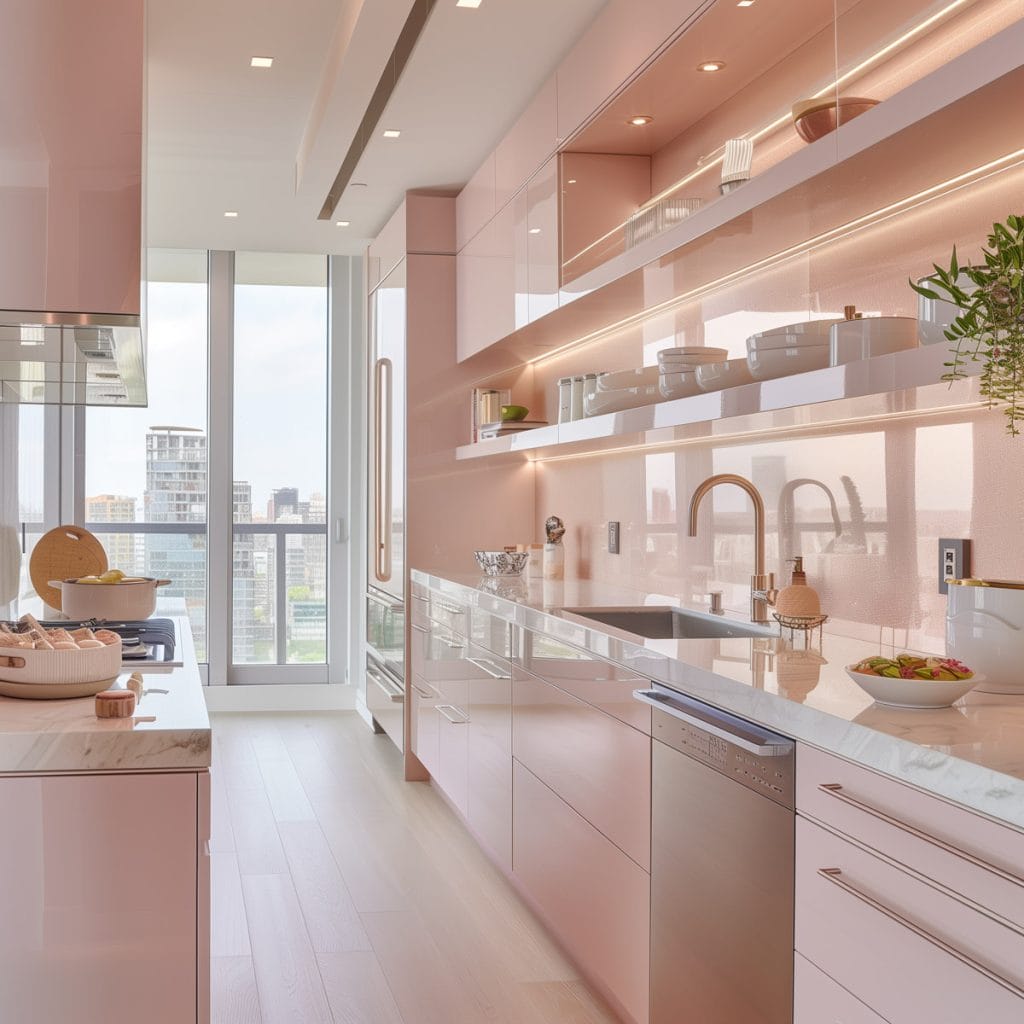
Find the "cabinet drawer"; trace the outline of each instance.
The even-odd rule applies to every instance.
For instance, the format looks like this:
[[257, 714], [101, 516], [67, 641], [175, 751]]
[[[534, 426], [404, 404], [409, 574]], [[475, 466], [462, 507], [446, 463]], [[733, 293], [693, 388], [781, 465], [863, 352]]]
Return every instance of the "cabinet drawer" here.
[[794, 1001], [794, 1024], [887, 1024], [882, 1018], [798, 953], [795, 958]]
[[413, 751], [430, 774], [436, 776], [439, 759], [439, 714], [436, 709], [442, 698], [437, 690], [415, 675], [410, 686], [412, 702], [411, 728], [412, 732], [411, 745]]
[[[510, 664], [502, 659], [486, 657], [473, 657], [473, 661], [482, 671], [469, 679], [469, 711], [467, 816], [471, 828], [504, 870], [510, 873], [512, 865], [512, 682]], [[471, 649], [471, 657], [477, 652]]]
[[802, 744], [797, 757], [797, 809], [800, 814], [816, 819], [1007, 918], [1024, 929], [1024, 834], [899, 782]]
[[441, 700], [435, 705], [438, 716], [438, 763], [434, 778], [463, 816], [467, 816], [469, 719], [468, 704], [469, 683], [464, 679], [448, 677], [437, 686]]
[[428, 610], [429, 618], [434, 622], [444, 626], [464, 637], [468, 635], [469, 607], [435, 591], [429, 591]]
[[512, 626], [508, 621], [478, 608], [471, 608], [469, 614], [469, 640], [504, 659], [510, 659], [512, 655]]
[[425, 626], [429, 625], [429, 600], [424, 596], [420, 596], [414, 593], [411, 597], [410, 602], [410, 621], [421, 626]]
[[645, 870], [650, 870], [651, 738], [558, 688], [516, 667], [513, 671], [513, 753], [520, 762]]
[[650, 685], [650, 680], [548, 636], [523, 629], [515, 660], [522, 668], [570, 693], [589, 704], [649, 735], [651, 731], [651, 707], [632, 698], [633, 691], [638, 688], [647, 689]]
[[795, 948], [892, 1024], [1017, 1024], [1024, 1019], [1024, 936], [1007, 925], [974, 909], [954, 896], [805, 819], [797, 818]]
[[634, 1022], [647, 1022], [649, 1011], [649, 976], [650, 876], [520, 764], [514, 760], [514, 842], [513, 873], [535, 906], [593, 982], [605, 993], [614, 998]]

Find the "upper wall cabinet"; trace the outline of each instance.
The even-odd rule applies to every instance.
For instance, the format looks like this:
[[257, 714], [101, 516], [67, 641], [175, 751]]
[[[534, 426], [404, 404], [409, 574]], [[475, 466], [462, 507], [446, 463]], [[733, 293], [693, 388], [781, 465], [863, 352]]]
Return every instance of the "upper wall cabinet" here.
[[0, 309], [138, 315], [141, 307], [141, 207], [144, 37], [142, 0], [108, 0], [101, 4], [69, 3], [56, 0], [0, 0], [0, 216]]
[[460, 193], [456, 200], [456, 240], [457, 250], [461, 250], [490, 220], [496, 213], [495, 154], [491, 153]]
[[496, 210], [508, 203], [533, 174], [555, 151], [558, 144], [557, 129], [556, 82], [553, 76], [536, 94], [522, 115], [495, 150]]

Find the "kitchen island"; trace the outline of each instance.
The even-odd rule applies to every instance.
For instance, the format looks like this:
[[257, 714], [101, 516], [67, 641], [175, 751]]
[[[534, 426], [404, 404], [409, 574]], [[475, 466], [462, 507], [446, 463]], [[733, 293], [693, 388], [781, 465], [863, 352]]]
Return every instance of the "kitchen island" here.
[[95, 717], [93, 697], [42, 702], [0, 697], [0, 903], [0, 1020], [31, 1022], [74, 1021], [78, 1024], [120, 1024], [142, 1020], [162, 1024], [209, 1021], [209, 776], [211, 732], [187, 619], [175, 619], [183, 667], [144, 673], [144, 691], [132, 718], [101, 720]]

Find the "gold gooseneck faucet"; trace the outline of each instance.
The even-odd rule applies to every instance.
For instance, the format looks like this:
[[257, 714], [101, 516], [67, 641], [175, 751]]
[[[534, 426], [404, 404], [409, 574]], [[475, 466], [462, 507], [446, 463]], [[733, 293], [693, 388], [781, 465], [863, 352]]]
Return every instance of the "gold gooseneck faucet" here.
[[706, 479], [695, 490], [691, 498], [689, 508], [689, 537], [696, 537], [698, 513], [701, 502], [708, 493], [720, 484], [732, 484], [739, 487], [749, 495], [754, 507], [754, 539], [755, 543], [754, 558], [754, 573], [751, 577], [751, 622], [770, 622], [768, 611], [770, 594], [774, 587], [774, 574], [765, 572], [765, 548], [766, 516], [763, 498], [755, 486], [747, 479], [735, 474], [717, 474]]

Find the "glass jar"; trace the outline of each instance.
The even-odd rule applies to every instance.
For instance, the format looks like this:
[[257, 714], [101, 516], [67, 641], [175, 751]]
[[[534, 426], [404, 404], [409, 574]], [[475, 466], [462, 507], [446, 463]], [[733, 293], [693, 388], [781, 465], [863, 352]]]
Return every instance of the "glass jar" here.
[[572, 420], [572, 406], [571, 397], [572, 377], [563, 377], [558, 380], [558, 423], [564, 423]]

